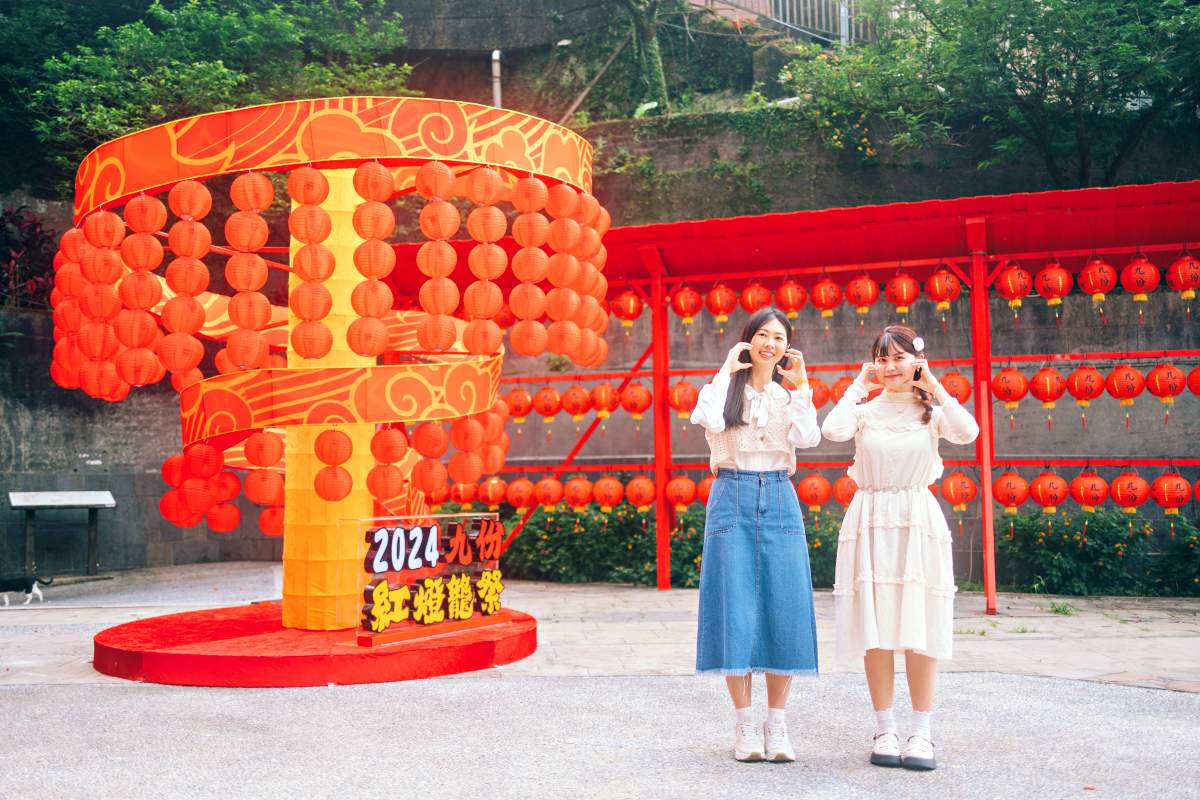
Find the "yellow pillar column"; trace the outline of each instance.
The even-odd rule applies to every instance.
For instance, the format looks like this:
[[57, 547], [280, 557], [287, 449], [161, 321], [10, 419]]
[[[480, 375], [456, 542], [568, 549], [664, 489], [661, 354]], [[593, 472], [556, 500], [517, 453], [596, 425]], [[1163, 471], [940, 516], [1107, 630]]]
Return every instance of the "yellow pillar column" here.
[[[344, 499], [332, 503], [319, 497], [313, 487], [315, 474], [325, 466], [314, 454], [315, 437], [332, 426], [292, 426], [287, 430], [283, 558], [283, 626], [310, 630], [333, 630], [358, 626], [363, 602], [361, 593], [367, 579], [362, 564], [366, 549], [359, 526], [345, 521], [373, 516], [373, 502], [366, 486], [366, 475], [374, 463], [369, 447], [375, 424], [343, 424], [335, 427], [353, 440], [353, 456], [344, 466], [354, 478], [354, 487]], [[325, 284], [333, 297], [332, 312], [323, 320], [332, 332], [333, 344], [329, 353], [321, 359], [305, 359], [288, 350], [288, 368], [339, 367], [374, 365], [377, 359], [356, 355], [346, 343], [346, 329], [357, 317], [350, 303], [352, 288], [363, 280], [353, 264], [353, 251], [362, 241], [351, 226], [354, 208], [362, 201], [353, 189], [353, 169], [323, 170], [331, 190], [322, 206], [331, 216], [332, 232], [324, 244], [334, 253], [336, 268]], [[294, 274], [289, 277], [289, 292], [300, 284], [301, 279]], [[293, 238], [290, 243], [292, 258], [302, 244]], [[290, 314], [289, 333], [301, 320]]]

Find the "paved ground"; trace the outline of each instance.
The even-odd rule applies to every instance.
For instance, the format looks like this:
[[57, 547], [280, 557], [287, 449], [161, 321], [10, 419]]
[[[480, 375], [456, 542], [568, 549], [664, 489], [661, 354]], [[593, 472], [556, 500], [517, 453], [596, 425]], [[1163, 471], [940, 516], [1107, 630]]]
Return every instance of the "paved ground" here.
[[[692, 677], [695, 593], [600, 585], [566, 586], [512, 582], [505, 596], [507, 604], [538, 616], [540, 647], [534, 656], [499, 670], [414, 683], [290, 690], [191, 689], [132, 684], [97, 674], [90, 668], [91, 636], [118, 622], [181, 610], [277, 597], [281, 568], [268, 564], [220, 564], [122, 573], [112, 580], [49, 586], [46, 605], [0, 609], [0, 705], [6, 729], [0, 738], [0, 798], [275, 797], [586, 797], [590, 798], [909, 797], [1169, 798], [1191, 796], [1200, 777], [1194, 753], [1200, 734], [1200, 601], [1001, 596], [1000, 615], [985, 617], [980, 595], [959, 595], [955, 659], [941, 680], [935, 729], [942, 768], [928, 775], [873, 768], [865, 763], [871, 723], [866, 687], [854, 668], [826, 662], [822, 680], [797, 683], [789, 716], [800, 760], [792, 765], [740, 765], [729, 759], [731, 717], [720, 679]], [[828, 593], [816, 599], [822, 651], [831, 653], [832, 603]], [[1052, 607], [1065, 601], [1074, 613], [1054, 613]]]

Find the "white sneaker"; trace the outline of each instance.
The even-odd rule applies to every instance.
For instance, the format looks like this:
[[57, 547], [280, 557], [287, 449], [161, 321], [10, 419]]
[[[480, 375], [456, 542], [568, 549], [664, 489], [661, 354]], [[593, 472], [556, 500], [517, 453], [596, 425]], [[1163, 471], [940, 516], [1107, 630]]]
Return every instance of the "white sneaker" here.
[[933, 770], [936, 766], [934, 755], [933, 743], [921, 735], [912, 735], [906, 740], [901, 757], [901, 766], [907, 769], [918, 770]]
[[889, 731], [875, 736], [873, 748], [870, 758], [870, 763], [877, 766], [890, 767], [899, 767], [902, 763], [899, 736], [894, 732]]
[[764, 746], [763, 728], [752, 723], [736, 723], [735, 728], [735, 741], [734, 756], [736, 760], [745, 762], [763, 761]]
[[788, 735], [786, 723], [772, 725], [768, 723], [764, 725], [765, 751], [765, 760], [778, 763], [795, 761], [795, 753]]

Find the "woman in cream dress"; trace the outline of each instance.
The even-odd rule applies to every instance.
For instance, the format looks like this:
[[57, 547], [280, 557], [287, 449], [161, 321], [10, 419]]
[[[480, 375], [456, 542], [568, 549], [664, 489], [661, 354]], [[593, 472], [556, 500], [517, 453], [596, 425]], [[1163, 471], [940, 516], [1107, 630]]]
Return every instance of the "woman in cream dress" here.
[[[855, 457], [848, 473], [859, 487], [848, 509], [839, 535], [834, 590], [839, 658], [863, 658], [877, 723], [871, 764], [933, 770], [935, 764], [930, 727], [938, 660], [952, 657], [954, 581], [950, 531], [938, 502], [928, 488], [944, 471], [937, 444], [941, 438], [960, 444], [972, 442], [979, 433], [975, 419], [938, 382], [925, 359], [924, 341], [906, 326], [888, 326], [872, 346], [872, 361], [864, 364], [856, 380], [822, 423], [823, 436], [833, 441], [855, 441]], [[913, 731], [901, 746], [893, 717], [894, 651], [903, 651], [913, 711]], [[884, 391], [869, 402], [862, 402], [875, 387]]]

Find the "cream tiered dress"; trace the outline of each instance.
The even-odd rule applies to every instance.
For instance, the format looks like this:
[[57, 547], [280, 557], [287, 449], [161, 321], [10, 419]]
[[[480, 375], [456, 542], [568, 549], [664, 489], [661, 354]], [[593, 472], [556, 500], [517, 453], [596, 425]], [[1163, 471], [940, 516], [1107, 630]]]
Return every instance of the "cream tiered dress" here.
[[839, 659], [861, 658], [868, 649], [909, 650], [940, 659], [952, 656], [954, 581], [950, 531], [939, 504], [928, 487], [942, 476], [943, 464], [937, 448], [941, 437], [958, 444], [971, 443], [980, 432], [974, 418], [942, 387], [938, 387], [929, 424], [921, 421], [925, 409], [913, 392], [885, 393], [863, 404], [868, 389], [856, 381], [824, 420], [821, 432], [832, 441], [855, 441], [854, 464], [846, 471], [859, 487], [849, 506], [839, 535], [834, 591]]

